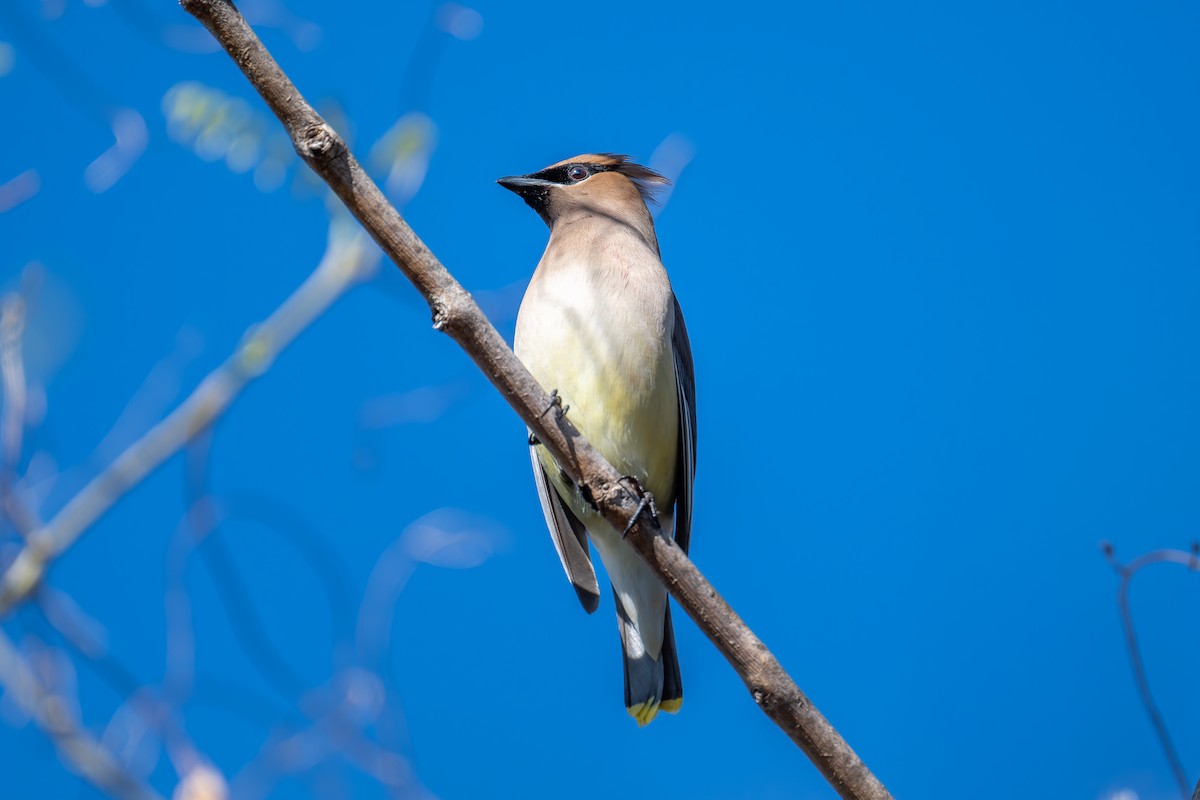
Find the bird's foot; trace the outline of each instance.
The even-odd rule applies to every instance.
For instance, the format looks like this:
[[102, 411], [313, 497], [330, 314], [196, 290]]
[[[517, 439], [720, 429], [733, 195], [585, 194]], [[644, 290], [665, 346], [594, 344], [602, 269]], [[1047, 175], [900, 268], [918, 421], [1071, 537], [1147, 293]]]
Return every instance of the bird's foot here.
[[530, 447], [536, 446], [540, 444], [540, 441], [536, 434], [531, 431], [528, 435], [528, 443]]
[[553, 408], [558, 408], [560, 417], [565, 416], [569, 410], [569, 404], [565, 406], [557, 388], [552, 390], [550, 397], [550, 401], [538, 417], [544, 416]]
[[654, 520], [658, 521], [659, 513], [652, 494], [644, 489], [636, 478], [632, 476], [624, 476], [621, 480], [629, 483], [633, 492], [639, 496], [639, 503], [622, 533], [622, 538], [626, 537], [643, 513], [648, 509]]

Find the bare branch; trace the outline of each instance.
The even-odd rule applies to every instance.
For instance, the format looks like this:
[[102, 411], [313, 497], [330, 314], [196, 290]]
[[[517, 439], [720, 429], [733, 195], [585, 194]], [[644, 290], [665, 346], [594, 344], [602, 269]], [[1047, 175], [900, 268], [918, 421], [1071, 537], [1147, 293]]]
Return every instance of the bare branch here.
[[25, 298], [19, 293], [11, 293], [0, 299], [0, 380], [4, 393], [3, 413], [0, 417], [0, 477], [3, 491], [7, 493], [10, 484], [14, 482], [14, 474], [22, 449], [21, 443], [25, 420], [27, 388], [21, 350], [25, 326], [26, 305]]
[[245, 386], [266, 371], [282, 350], [348, 289], [368, 276], [376, 261], [376, 253], [361, 234], [341, 231], [335, 218], [328, 251], [314, 272], [266, 321], [247, 330], [234, 354], [207, 376], [181, 405], [123, 452], [80, 491], [54, 517], [28, 535], [25, 545], [0, 580], [0, 617], [30, 596], [44, 575], [49, 564], [72, 544], [123, 495], [224, 413]]
[[[449, 334], [468, 354], [586, 496], [591, 497], [601, 514], [620, 531], [634, 518], [640, 499], [621, 480], [621, 475], [598, 454], [563, 416], [541, 414], [551, 401], [484, 316], [472, 297], [449, 273], [388, 202], [333, 129], [309, 106], [229, 0], [181, 0], [183, 7], [211, 31], [286, 128], [299, 155], [320, 175], [428, 302], [436, 329]], [[664, 582], [670, 592], [737, 670], [761, 708], [797, 743], [840, 794], [847, 798], [889, 798], [888, 792], [802, 692], [769, 651], [648, 514], [636, 517], [627, 537]]]

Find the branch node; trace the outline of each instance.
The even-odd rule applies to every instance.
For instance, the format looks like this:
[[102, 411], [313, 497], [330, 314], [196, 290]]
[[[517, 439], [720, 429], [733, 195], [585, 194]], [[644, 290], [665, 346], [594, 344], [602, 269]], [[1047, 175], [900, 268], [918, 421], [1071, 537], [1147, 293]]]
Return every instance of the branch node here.
[[476, 307], [470, 293], [460, 286], [448, 286], [440, 290], [428, 300], [432, 312], [433, 326], [434, 330], [451, 334], [463, 330], [469, 325]]
[[325, 121], [319, 121], [305, 126], [296, 132], [295, 147], [298, 154], [307, 162], [323, 163], [339, 157], [349, 151], [339, 135]]
[[39, 540], [31, 536], [26, 548], [22, 550], [4, 573], [3, 584], [0, 588], [0, 616], [14, 608], [35, 592], [44, 577], [46, 564], [46, 559], [41, 549]]

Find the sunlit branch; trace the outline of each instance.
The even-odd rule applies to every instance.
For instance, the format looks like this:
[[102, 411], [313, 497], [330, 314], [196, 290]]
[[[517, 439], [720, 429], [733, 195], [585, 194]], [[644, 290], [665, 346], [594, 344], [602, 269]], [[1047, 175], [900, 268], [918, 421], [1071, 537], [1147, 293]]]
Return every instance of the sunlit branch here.
[[15, 479], [14, 473], [20, 455], [26, 403], [26, 383], [22, 355], [22, 343], [25, 326], [26, 302], [20, 293], [11, 293], [0, 300], [0, 383], [3, 387], [4, 399], [3, 415], [0, 419], [0, 453], [2, 457], [0, 481], [3, 482], [2, 490], [6, 495]]

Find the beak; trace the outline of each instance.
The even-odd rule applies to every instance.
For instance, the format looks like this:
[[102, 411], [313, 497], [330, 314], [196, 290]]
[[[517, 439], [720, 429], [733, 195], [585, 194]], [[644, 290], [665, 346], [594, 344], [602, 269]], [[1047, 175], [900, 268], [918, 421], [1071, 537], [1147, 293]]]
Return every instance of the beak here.
[[546, 180], [524, 176], [510, 176], [499, 179], [497, 183], [522, 197], [526, 197], [543, 191], [554, 184]]

